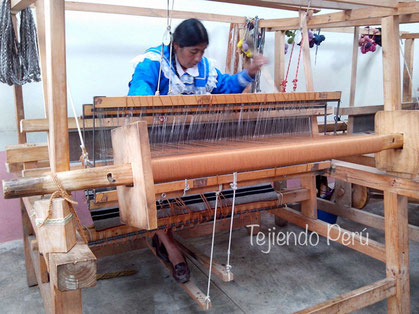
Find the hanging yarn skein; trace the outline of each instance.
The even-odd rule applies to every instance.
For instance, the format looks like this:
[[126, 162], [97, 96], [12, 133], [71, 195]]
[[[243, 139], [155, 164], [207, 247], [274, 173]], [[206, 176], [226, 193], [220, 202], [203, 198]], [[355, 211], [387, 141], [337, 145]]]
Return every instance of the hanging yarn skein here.
[[40, 81], [40, 71], [38, 53], [36, 28], [32, 14], [31, 9], [27, 8], [20, 13], [20, 18], [21, 22], [20, 29], [21, 43], [18, 42], [13, 25], [10, 8], [10, 0], [3, 0], [0, 9], [0, 82], [10, 85], [22, 85], [34, 81]]

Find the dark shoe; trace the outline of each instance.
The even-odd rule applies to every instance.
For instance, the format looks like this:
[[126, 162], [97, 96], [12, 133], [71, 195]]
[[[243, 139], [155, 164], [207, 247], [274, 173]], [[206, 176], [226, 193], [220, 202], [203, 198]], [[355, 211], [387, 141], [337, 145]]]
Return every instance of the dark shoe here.
[[189, 281], [190, 279], [190, 271], [186, 261], [184, 262], [179, 263], [173, 267], [173, 276], [176, 281], [181, 283], [185, 283]]
[[158, 237], [156, 233], [152, 238], [152, 245], [155, 249], [156, 253], [157, 256], [167, 263], [170, 263], [167, 251], [164, 245], [161, 243], [160, 242]]

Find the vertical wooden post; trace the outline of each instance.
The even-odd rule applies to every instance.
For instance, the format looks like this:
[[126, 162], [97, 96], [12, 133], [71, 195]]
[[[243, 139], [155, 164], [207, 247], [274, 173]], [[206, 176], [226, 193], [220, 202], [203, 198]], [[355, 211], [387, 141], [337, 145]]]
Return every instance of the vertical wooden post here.
[[45, 117], [49, 116], [48, 115], [48, 107], [47, 86], [47, 82], [46, 49], [45, 26], [45, 7], [44, 0], [36, 0], [36, 17], [38, 46], [40, 62], [43, 87], [44, 108], [45, 112]]
[[227, 52], [225, 69], [225, 73], [229, 74], [233, 74], [232, 71], [231, 67], [233, 51], [234, 51], [234, 42], [235, 36], [234, 23], [230, 23], [229, 36], [228, 35]]
[[301, 176], [300, 180], [301, 184], [301, 187], [308, 189], [310, 194], [310, 198], [308, 200], [301, 202], [301, 211], [302, 215], [303, 215], [310, 218], [317, 219], [317, 199], [316, 180], [316, 176], [312, 174], [307, 174], [309, 175], [305, 175]]
[[302, 31], [302, 42], [303, 40], [302, 47], [304, 69], [306, 84], [306, 90], [309, 91], [314, 91], [313, 77], [312, 73], [312, 69], [310, 55], [308, 34], [307, 19], [307, 13], [303, 11], [299, 11], [301, 31]]
[[382, 32], [383, 66], [384, 97], [384, 111], [401, 110], [401, 89], [400, 66], [399, 34], [399, 16], [390, 16], [388, 17], [382, 18]]
[[[15, 83], [14, 88], [15, 106], [16, 112], [15, 112], [17, 131], [17, 136], [18, 144], [22, 144], [26, 143], [26, 132], [20, 132], [20, 121], [25, 118], [24, 117], [24, 110], [23, 97], [22, 86], [20, 85], [16, 85]], [[17, 37], [17, 22], [16, 15], [12, 14], [12, 21], [14, 29], [16, 35]]]
[[414, 50], [414, 40], [415, 39], [411, 38], [405, 40], [404, 59], [405, 59], [403, 75], [403, 102], [408, 102], [412, 101], [412, 84], [411, 79], [409, 76], [409, 72], [413, 77], [413, 72]]
[[[300, 23], [302, 34], [302, 51], [303, 57], [304, 69], [306, 84], [306, 91], [314, 91], [314, 87], [312, 70], [310, 54], [309, 41], [308, 36], [307, 17], [307, 13], [303, 11], [299, 11]], [[313, 135], [318, 135], [318, 122], [316, 116], [311, 116], [311, 130]]]
[[46, 52], [47, 88], [48, 110], [49, 132], [49, 155], [51, 170], [53, 172], [65, 171], [69, 170], [69, 140], [68, 133], [67, 100], [66, 68], [65, 23], [65, 13], [64, 0], [45, 0], [45, 18]]
[[[359, 36], [359, 27], [354, 27], [353, 48], [352, 59], [351, 80], [350, 93], [349, 106], [351, 107], [355, 106], [355, 97], [356, 87], [358, 56], [359, 48], [358, 44]], [[353, 133], [354, 118], [353, 116], [349, 116], [348, 119], [347, 133]]]
[[276, 32], [275, 33], [275, 49], [274, 78], [274, 82], [276, 87], [280, 92], [281, 90], [281, 84], [284, 79], [285, 73], [285, 32], [283, 31], [278, 31]]
[[60, 291], [51, 283], [50, 285], [51, 289], [51, 293], [53, 297], [53, 313], [65, 314], [69, 314], [82, 313], [82, 302], [81, 291], [80, 289], [76, 290], [65, 291], [65, 292]]
[[356, 88], [357, 68], [358, 54], [359, 50], [358, 46], [359, 34], [359, 27], [354, 27], [353, 48], [352, 59], [351, 80], [350, 93], [350, 97], [349, 106], [352, 107], [355, 105], [355, 94]]
[[385, 236], [386, 260], [386, 271], [387, 277], [395, 278], [396, 282], [396, 295], [387, 299], [388, 313], [410, 313], [410, 298], [409, 275], [409, 250], [408, 227], [408, 204], [406, 196], [401, 196], [389, 191], [384, 191]]
[[20, 205], [22, 218], [23, 236], [23, 243], [25, 259], [25, 263], [27, 282], [28, 286], [33, 286], [37, 285], [37, 280], [35, 271], [32, 260], [32, 257], [30, 253], [30, 245], [28, 237], [34, 233], [31, 222], [29, 218], [28, 214], [22, 199], [20, 199]]

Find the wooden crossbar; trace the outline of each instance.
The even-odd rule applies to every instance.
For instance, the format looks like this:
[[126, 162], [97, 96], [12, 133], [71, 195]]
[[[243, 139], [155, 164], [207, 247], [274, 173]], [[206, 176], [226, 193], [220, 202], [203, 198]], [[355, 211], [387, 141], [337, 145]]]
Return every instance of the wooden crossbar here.
[[295, 314], [334, 313], [349, 313], [381, 301], [391, 296], [395, 295], [396, 288], [395, 287], [395, 280], [392, 278], [386, 278], [371, 284], [329, 300], [295, 313]]
[[291, 102], [336, 101], [340, 100], [341, 92], [303, 92], [299, 93], [268, 93], [246, 94], [221, 94], [199, 95], [151, 96], [135, 96], [113, 97], [94, 97], [94, 104], [95, 108], [125, 108], [148, 107], [159, 106], [163, 107], [184, 106], [214, 105], [223, 104], [243, 104], [277, 102]]

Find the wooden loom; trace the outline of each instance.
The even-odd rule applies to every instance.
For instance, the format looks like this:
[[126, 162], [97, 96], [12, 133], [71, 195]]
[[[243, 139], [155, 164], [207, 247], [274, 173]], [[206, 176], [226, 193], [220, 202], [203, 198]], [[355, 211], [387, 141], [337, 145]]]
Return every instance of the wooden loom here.
[[[417, 197], [417, 182], [381, 174], [373, 174], [340, 166], [331, 167], [330, 162], [317, 162], [321, 160], [403, 147], [394, 151], [403, 162], [397, 163], [384, 157], [382, 169], [417, 175], [417, 164], [409, 164], [417, 149], [411, 126], [415, 120], [417, 112], [410, 113], [411, 123], [406, 123], [406, 113], [397, 113], [403, 115], [394, 126], [382, 131], [382, 135], [364, 137], [326, 138], [314, 137], [291, 145], [266, 143], [226, 150], [218, 150], [208, 155], [205, 164], [218, 165], [224, 164], [223, 169], [204, 169], [198, 164], [202, 161], [199, 154], [184, 154], [176, 157], [148, 158], [146, 126], [143, 122], [120, 130], [130, 134], [143, 154], [133, 154], [127, 159], [116, 161], [124, 164], [81, 170], [69, 171], [64, 132], [67, 124], [66, 116], [52, 108], [52, 104], [63, 97], [50, 91], [49, 109], [50, 164], [67, 191], [104, 186], [128, 186], [140, 192], [135, 195], [144, 195], [140, 200], [146, 204], [143, 214], [137, 212], [131, 224], [150, 229], [157, 227], [152, 200], [164, 192], [169, 192], [174, 196], [182, 194], [185, 188], [184, 178], [188, 175], [188, 184], [192, 191], [201, 192], [212, 190], [222, 184], [226, 187], [232, 182], [232, 173], [243, 156], [252, 158], [261, 163], [243, 164], [238, 177], [239, 184], [251, 184], [262, 181], [277, 181], [297, 176], [301, 177], [302, 187], [299, 191], [284, 191], [283, 203], [301, 201], [303, 206], [301, 214], [286, 208], [278, 208], [270, 210], [276, 215], [302, 226], [308, 225], [310, 229], [324, 235], [327, 224], [316, 220], [316, 208], [314, 174], [326, 171], [332, 176], [376, 186], [386, 190], [386, 247], [373, 241], [367, 248], [359, 244], [359, 238], [353, 248], [387, 263], [388, 278], [344, 296], [320, 307], [329, 310], [338, 307], [347, 311], [389, 298], [389, 311], [407, 312], [409, 295], [406, 291], [408, 280], [406, 273], [406, 244], [403, 235], [407, 229], [401, 213], [407, 196]], [[46, 309], [57, 312], [69, 311], [70, 304], [81, 310], [81, 298], [80, 289], [94, 284], [92, 277], [95, 273], [94, 260], [89, 249], [78, 241], [71, 254], [51, 253], [46, 260], [40, 254], [35, 241], [30, 248], [33, 265], [42, 270], [43, 263], [47, 262], [50, 276], [45, 276], [46, 271], [37, 272], [37, 280], [46, 301], [52, 296], [52, 305], [46, 305]], [[37, 195], [57, 190], [50, 177], [6, 182], [4, 191], [10, 196]], [[53, 25], [61, 25], [58, 20], [64, 21], [62, 1], [52, 4], [51, 16], [47, 17]], [[382, 17], [387, 28], [395, 27], [393, 13], [386, 9], [374, 10], [374, 16]], [[397, 98], [392, 94], [395, 88], [388, 88], [386, 98], [387, 108], [397, 109]], [[51, 39], [56, 45], [57, 50], [62, 48], [60, 32], [65, 28], [55, 28]], [[191, 104], [215, 103], [217, 97], [204, 97]], [[279, 158], [271, 160], [261, 159], [259, 153], [266, 157], [265, 151], [275, 152]], [[254, 203], [248, 209], [276, 207], [278, 201], [268, 205]], [[62, 83], [55, 80], [60, 71], [48, 72], [52, 80], [50, 87]], [[44, 157], [45, 147], [29, 146], [24, 151], [34, 150]], [[175, 164], [184, 168], [177, 173], [167, 173], [161, 169], [173, 169]], [[64, 60], [55, 60], [59, 53], [48, 62], [53, 65], [60, 64]], [[310, 147], [314, 156], [301, 156], [300, 151], [306, 152]], [[75, 257], [78, 262], [76, 269], [65, 266], [71, 264]], [[282, 23], [274, 21], [265, 21], [266, 25], [277, 26]], [[28, 212], [32, 207], [30, 199], [24, 198]], [[66, 203], [58, 199], [53, 205], [58, 207]], [[230, 166], [225, 161], [226, 156], [233, 156], [238, 158], [229, 160]], [[192, 162], [196, 165], [191, 173], [187, 165]], [[395, 59], [395, 51], [393, 46], [392, 55], [385, 57]], [[129, 98], [121, 98], [124, 107]], [[380, 119], [394, 119], [394, 114]], [[113, 234], [117, 236], [125, 231], [118, 230]], [[37, 232], [38, 244], [43, 237]], [[163, 98], [149, 98], [159, 102]], [[172, 107], [176, 97], [169, 103]], [[131, 213], [130, 207], [126, 206], [127, 212]], [[286, 21], [287, 25], [292, 25], [292, 21]], [[403, 8], [400, 12], [410, 12]], [[391, 31], [389, 36], [396, 36]], [[396, 68], [396, 61], [391, 64]], [[145, 179], [137, 181], [141, 176]], [[388, 217], [394, 219], [390, 223]], [[225, 98], [220, 103], [226, 103]], [[41, 206], [46, 207], [45, 201]], [[404, 270], [399, 274], [398, 269]], [[173, 182], [169, 180], [183, 180]]]

